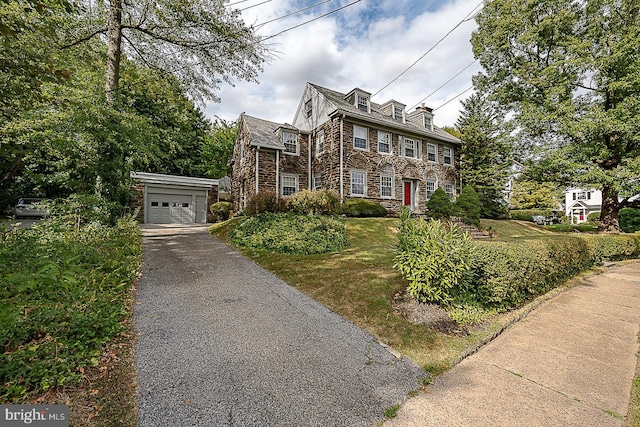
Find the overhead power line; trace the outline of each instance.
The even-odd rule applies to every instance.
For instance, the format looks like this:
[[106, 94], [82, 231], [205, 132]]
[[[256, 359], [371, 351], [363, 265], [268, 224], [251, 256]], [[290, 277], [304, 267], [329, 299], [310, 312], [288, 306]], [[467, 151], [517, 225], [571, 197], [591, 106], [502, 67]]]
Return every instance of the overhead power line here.
[[448, 80], [428, 95], [413, 106], [408, 110], [412, 110], [418, 106], [426, 100], [448, 84], [465, 71], [470, 67], [477, 62], [477, 59], [470, 63], [465, 67]]
[[244, 11], [261, 5], [271, 2], [273, 0], [266, 0], [264, 1], [263, 1], [254, 5], [249, 6], [242, 9], [240, 9], [240, 11]]
[[460, 21], [448, 32], [430, 48], [422, 55], [409, 66], [405, 69], [397, 76], [383, 87], [372, 95], [372, 97], [378, 94], [388, 87], [396, 81], [405, 74], [419, 62], [436, 47], [447, 37], [462, 24], [474, 18], [476, 13], [476, 9], [481, 6], [484, 2], [484, 0], [479, 3]]
[[471, 85], [470, 87], [461, 92], [455, 96], [451, 98], [444, 103], [437, 107], [432, 110], [435, 111], [443, 107], [454, 100], [461, 96], [465, 93], [474, 88]]
[[290, 13], [286, 15], [263, 22], [255, 26], [258, 28], [275, 21], [286, 18], [288, 17], [305, 11], [316, 7], [329, 2], [333, 1], [335, 0], [326, 0], [321, 2], [307, 7]]

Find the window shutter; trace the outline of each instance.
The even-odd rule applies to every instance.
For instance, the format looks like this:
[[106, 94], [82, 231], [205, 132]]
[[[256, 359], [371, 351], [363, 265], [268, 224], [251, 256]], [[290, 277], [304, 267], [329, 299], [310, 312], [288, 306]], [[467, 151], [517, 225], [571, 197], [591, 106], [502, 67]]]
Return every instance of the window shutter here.
[[587, 192], [587, 199], [590, 200], [591, 200], [591, 192]]
[[573, 200], [575, 201], [577, 197], [577, 193], [573, 193]]
[[404, 144], [403, 137], [401, 136], [398, 137], [399, 143], [399, 152], [398, 154], [402, 156], [403, 154], [404, 156]]
[[422, 140], [417, 140], [416, 143], [417, 147], [416, 148], [417, 152], [417, 156], [415, 156], [419, 159], [422, 159]]

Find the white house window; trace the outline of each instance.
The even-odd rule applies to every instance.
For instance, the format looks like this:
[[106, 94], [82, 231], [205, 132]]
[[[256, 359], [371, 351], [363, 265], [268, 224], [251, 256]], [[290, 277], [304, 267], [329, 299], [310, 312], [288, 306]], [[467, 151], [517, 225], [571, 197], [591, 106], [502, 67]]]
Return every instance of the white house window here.
[[378, 132], [378, 152], [381, 153], [391, 153], [391, 134], [383, 132]]
[[353, 144], [354, 148], [367, 150], [368, 146], [368, 130], [362, 127], [354, 125], [354, 135]]
[[404, 156], [407, 157], [415, 158], [416, 156], [416, 141], [412, 139], [404, 138]]
[[427, 147], [427, 160], [431, 162], [436, 162], [437, 160], [437, 146], [434, 144], [429, 144], [428, 142]]
[[369, 98], [366, 96], [359, 94], [356, 95], [357, 103], [357, 108], [362, 111], [367, 112], [369, 112]]
[[365, 193], [366, 187], [365, 182], [366, 184], [366, 173], [363, 171], [351, 171], [351, 196], [365, 197]]
[[314, 190], [318, 191], [319, 190], [322, 188], [322, 175], [320, 174], [316, 174], [315, 176], [314, 174], [313, 182]]
[[395, 106], [394, 104], [393, 110], [394, 118], [397, 120], [403, 120], [404, 110], [401, 106]]
[[305, 109], [306, 117], [309, 118], [312, 116], [312, 100], [310, 99], [305, 102]]
[[294, 133], [290, 132], [283, 132], [284, 152], [290, 154], [299, 154], [298, 147], [298, 135]]
[[447, 165], [453, 165], [453, 151], [452, 149], [448, 147], [444, 147], [443, 150], [443, 163]]
[[298, 175], [292, 174], [283, 174], [281, 178], [281, 193], [283, 197], [287, 197], [297, 192], [298, 190]]
[[319, 131], [316, 136], [316, 154], [319, 155], [323, 153], [324, 151], [324, 139], [325, 141], [324, 131]]
[[455, 197], [455, 184], [450, 182], [447, 183], [446, 182], [444, 188], [445, 192], [450, 199], [454, 199]]
[[432, 129], [432, 121], [430, 117], [424, 116], [424, 127], [428, 129]]
[[427, 179], [426, 181], [425, 179], [426, 196], [426, 200], [430, 199], [434, 193], [436, 189], [436, 181], [433, 179]]
[[573, 200], [590, 200], [591, 198], [591, 192], [582, 191], [573, 194]]
[[382, 198], [392, 198], [393, 194], [393, 176], [389, 175], [381, 175], [380, 180], [381, 180], [381, 184], [380, 193]]

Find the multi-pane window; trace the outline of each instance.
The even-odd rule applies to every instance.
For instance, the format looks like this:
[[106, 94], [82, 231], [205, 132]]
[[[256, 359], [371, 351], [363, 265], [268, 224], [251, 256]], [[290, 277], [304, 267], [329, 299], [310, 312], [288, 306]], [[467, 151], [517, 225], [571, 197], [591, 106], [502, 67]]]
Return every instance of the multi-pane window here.
[[366, 96], [362, 96], [364, 95], [357, 94], [357, 108], [362, 111], [367, 112], [369, 111], [368, 104], [369, 106], [369, 98]]
[[393, 195], [393, 176], [389, 175], [381, 175], [380, 180], [381, 184], [380, 193], [382, 198], [391, 198]]
[[312, 100], [310, 99], [305, 102], [305, 109], [306, 117], [309, 118], [311, 117], [312, 113]]
[[404, 138], [404, 156], [407, 157], [415, 158], [416, 156], [416, 141], [412, 139]]
[[394, 118], [397, 120], [402, 120], [403, 118], [404, 109], [402, 107], [393, 105], [395, 106], [393, 108]]
[[319, 131], [316, 136], [316, 154], [319, 155], [323, 153], [324, 151], [324, 146], [325, 138], [324, 131]]
[[590, 200], [591, 198], [591, 192], [581, 191], [582, 192], [574, 193], [573, 198], [573, 200]]
[[437, 146], [434, 144], [429, 144], [428, 142], [427, 147], [427, 160], [431, 162], [436, 162], [437, 160]]
[[354, 148], [362, 149], [366, 150], [368, 147], [368, 130], [362, 127], [354, 125], [354, 133], [353, 142]]
[[322, 187], [322, 175], [320, 174], [315, 174], [313, 180], [314, 190], [319, 191]]
[[444, 190], [447, 195], [450, 199], [454, 199], [455, 197], [455, 184], [450, 182], [444, 184]]
[[436, 189], [436, 181], [433, 179], [428, 179], [425, 181], [426, 193], [426, 199], [429, 200], [432, 196], [434, 193]]
[[351, 171], [351, 196], [358, 196], [365, 197], [366, 181], [366, 173], [363, 171]]
[[432, 121], [430, 117], [426, 117], [425, 115], [424, 120], [424, 127], [428, 129], [432, 129]]
[[298, 191], [298, 175], [290, 174], [283, 174], [281, 178], [281, 193], [283, 197], [290, 196]]
[[382, 132], [378, 132], [378, 152], [383, 153], [391, 153], [391, 135], [390, 133]]
[[284, 152], [290, 154], [298, 154], [298, 135], [294, 133], [290, 132], [283, 132]]
[[452, 149], [448, 147], [444, 147], [443, 150], [443, 163], [447, 165], [453, 165], [453, 151]]

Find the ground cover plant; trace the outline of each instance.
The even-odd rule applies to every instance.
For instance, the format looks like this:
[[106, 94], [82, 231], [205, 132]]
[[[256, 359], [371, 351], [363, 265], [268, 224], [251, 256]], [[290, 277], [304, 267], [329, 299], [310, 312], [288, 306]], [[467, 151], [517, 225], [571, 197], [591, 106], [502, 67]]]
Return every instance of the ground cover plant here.
[[118, 220], [114, 227], [93, 222], [77, 227], [83, 221], [50, 219], [28, 229], [1, 230], [0, 236], [0, 323], [0, 402], [27, 402], [30, 397], [56, 387], [66, 386], [80, 381], [85, 370], [98, 365], [105, 345], [124, 330], [132, 296], [131, 291], [141, 260], [141, 241], [137, 223], [130, 218]]

